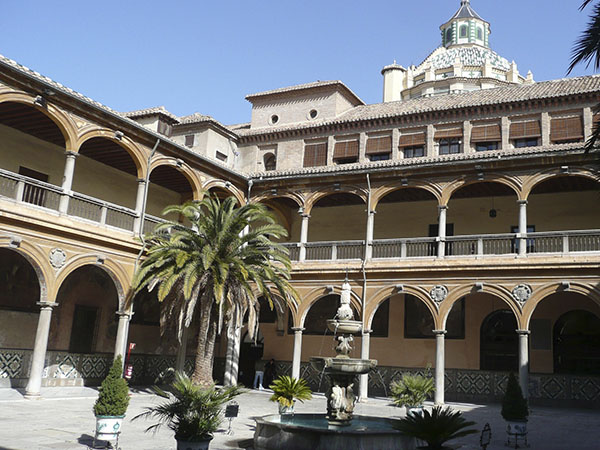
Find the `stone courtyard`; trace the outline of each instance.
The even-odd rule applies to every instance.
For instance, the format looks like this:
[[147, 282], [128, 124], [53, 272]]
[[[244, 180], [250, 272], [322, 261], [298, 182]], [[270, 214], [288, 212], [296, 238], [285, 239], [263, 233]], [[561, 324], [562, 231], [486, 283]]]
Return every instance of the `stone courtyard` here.
[[[91, 409], [98, 392], [92, 388], [42, 388], [42, 400], [34, 401], [24, 400], [20, 392], [13, 389], [0, 389], [0, 450], [35, 450], [58, 449], [63, 450], [88, 449], [92, 444], [95, 420]], [[529, 440], [532, 449], [555, 450], [571, 449], [590, 450], [599, 448], [600, 436], [600, 410], [580, 410], [534, 407], [529, 420], [530, 435]], [[269, 401], [269, 391], [249, 391], [237, 398], [240, 408], [239, 417], [233, 420], [233, 434], [227, 435], [227, 422], [223, 422], [223, 430], [215, 435], [210, 448], [214, 450], [243, 448], [251, 449], [254, 430], [253, 417], [276, 413], [277, 406]], [[123, 450], [139, 449], [148, 450], [175, 450], [175, 442], [172, 432], [164, 427], [156, 433], [144, 433], [144, 429], [152, 423], [143, 421], [131, 422], [130, 418], [141, 412], [144, 407], [159, 400], [144, 389], [132, 389], [133, 393], [119, 446]], [[475, 421], [480, 431], [487, 422], [492, 428], [492, 439], [488, 449], [503, 449], [505, 440], [504, 423], [500, 415], [500, 405], [453, 404], [452, 407], [463, 411], [466, 418]], [[404, 415], [404, 409], [393, 406], [388, 399], [378, 398], [357, 404], [356, 414], [385, 417], [399, 417]], [[325, 408], [325, 397], [317, 394], [311, 401], [297, 405], [297, 412], [323, 412]], [[471, 450], [479, 448], [479, 433], [453, 442], [456, 448]]]

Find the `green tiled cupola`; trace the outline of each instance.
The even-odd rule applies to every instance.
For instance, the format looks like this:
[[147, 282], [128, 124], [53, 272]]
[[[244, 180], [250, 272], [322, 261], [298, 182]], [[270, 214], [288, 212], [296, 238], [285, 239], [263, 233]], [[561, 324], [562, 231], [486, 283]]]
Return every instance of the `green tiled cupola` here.
[[485, 47], [489, 47], [490, 24], [478, 15], [473, 9], [470, 4], [470, 0], [461, 0], [461, 4], [459, 9], [451, 18], [451, 19], [440, 27], [442, 34], [442, 46], [449, 47], [455, 45], [466, 45], [473, 44]]

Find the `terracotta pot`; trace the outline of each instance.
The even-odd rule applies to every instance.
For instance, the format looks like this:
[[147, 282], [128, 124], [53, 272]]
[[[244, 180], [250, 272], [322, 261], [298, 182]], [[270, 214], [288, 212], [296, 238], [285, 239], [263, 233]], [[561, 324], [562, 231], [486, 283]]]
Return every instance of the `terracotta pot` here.
[[210, 437], [210, 438], [200, 441], [190, 442], [181, 440], [177, 440], [177, 450], [207, 450], [209, 447], [210, 441], [214, 438]]
[[108, 441], [111, 440], [116, 440], [121, 429], [122, 423], [125, 415], [120, 416], [96, 416], [96, 439]]

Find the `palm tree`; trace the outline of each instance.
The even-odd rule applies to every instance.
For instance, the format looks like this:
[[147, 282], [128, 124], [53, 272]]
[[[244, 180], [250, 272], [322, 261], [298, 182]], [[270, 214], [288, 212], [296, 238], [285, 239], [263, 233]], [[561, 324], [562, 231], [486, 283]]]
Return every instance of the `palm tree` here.
[[[600, 1], [593, 6], [593, 9], [587, 27], [573, 47], [572, 58], [567, 72], [569, 75], [578, 64], [583, 63], [588, 67], [593, 61], [593, 66], [596, 71], [600, 68]], [[591, 137], [587, 141], [585, 146], [586, 152], [590, 151], [600, 139], [600, 123], [595, 122]], [[583, 10], [594, 0], [584, 0], [579, 10]], [[595, 114], [600, 113], [600, 103], [594, 109]]]
[[238, 207], [233, 196], [224, 200], [208, 195], [201, 201], [194, 201], [166, 208], [162, 214], [183, 217], [185, 225], [171, 221], [159, 225], [147, 239], [148, 247], [147, 256], [134, 276], [133, 289], [137, 292], [146, 287], [150, 289], [157, 287], [159, 301], [164, 302], [161, 311], [161, 326], [174, 322], [180, 341], [183, 328], [189, 326], [195, 317], [199, 316], [199, 334], [197, 344], [195, 365], [192, 379], [196, 384], [209, 385], [213, 383], [212, 374], [215, 340], [224, 323], [229, 327], [241, 327], [247, 312], [249, 333], [252, 338], [258, 326], [258, 298], [263, 295], [273, 307], [273, 296], [278, 295], [293, 303], [298, 296], [289, 282], [291, 265], [286, 248], [272, 240], [288, 235], [262, 204], [250, 204]]

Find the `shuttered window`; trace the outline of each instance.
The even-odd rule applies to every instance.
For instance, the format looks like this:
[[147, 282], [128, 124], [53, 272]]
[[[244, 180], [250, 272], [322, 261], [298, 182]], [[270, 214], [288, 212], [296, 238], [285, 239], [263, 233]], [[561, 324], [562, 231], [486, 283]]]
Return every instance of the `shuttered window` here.
[[539, 120], [535, 120], [531, 121], [527, 121], [517, 122], [511, 123], [510, 130], [510, 139], [535, 138], [541, 137], [541, 129]]
[[473, 126], [471, 133], [471, 142], [494, 142], [501, 141], [501, 129], [499, 124], [488, 124], [490, 125]]
[[550, 138], [552, 142], [568, 141], [573, 140], [583, 140], [583, 129], [581, 117], [577, 116], [578, 117], [560, 118], [553, 118], [551, 121], [551, 133]]
[[404, 148], [404, 147], [425, 146], [426, 142], [425, 135], [424, 131], [419, 133], [407, 134], [400, 135], [399, 147]]
[[185, 138], [185, 146], [189, 147], [193, 147], [194, 145], [195, 136], [193, 135], [186, 135]]
[[350, 140], [348, 141], [335, 142], [333, 158], [334, 160], [339, 159], [354, 158], [358, 158], [359, 154], [359, 140]]
[[391, 153], [392, 141], [391, 136], [380, 136], [378, 137], [369, 137], [366, 144], [366, 150], [365, 152], [367, 155]]
[[317, 144], [305, 144], [304, 162], [303, 167], [310, 167], [323, 166], [327, 165], [327, 143], [319, 143]]
[[463, 132], [462, 127], [453, 127], [455, 128], [450, 128], [440, 129], [436, 130], [435, 135], [435, 139], [462, 138], [463, 134]]

